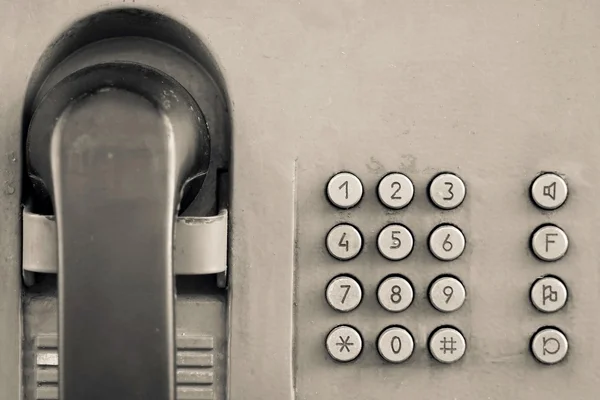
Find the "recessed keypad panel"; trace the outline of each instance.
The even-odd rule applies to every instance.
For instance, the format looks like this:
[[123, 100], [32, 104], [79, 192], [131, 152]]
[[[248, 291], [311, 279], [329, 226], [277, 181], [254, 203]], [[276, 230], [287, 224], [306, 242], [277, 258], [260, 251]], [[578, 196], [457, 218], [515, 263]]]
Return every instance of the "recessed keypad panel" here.
[[[441, 171], [379, 170], [339, 168], [357, 177], [364, 192], [360, 204], [341, 210], [317, 189], [310, 192], [321, 199], [321, 206], [311, 208], [315, 218], [301, 217], [304, 228], [298, 244], [312, 248], [309, 258], [299, 253], [297, 298], [312, 305], [310, 315], [298, 310], [297, 317], [312, 324], [311, 332], [303, 332], [299, 344], [303, 350], [321, 355], [320, 370], [353, 380], [376, 368], [371, 378], [385, 386], [399, 374], [416, 379], [436, 367], [447, 379], [465, 372], [477, 377], [481, 368], [507, 368], [504, 374], [512, 374], [513, 370], [563, 368], [574, 359], [572, 315], [579, 299], [578, 288], [572, 284], [578, 245], [567, 215], [577, 200], [573, 183], [565, 173], [555, 173], [548, 182], [546, 175], [535, 170], [515, 181], [503, 191], [491, 191], [487, 181], [451, 165], [443, 165]], [[542, 207], [534, 200], [534, 192], [556, 197], [565, 192], [562, 182], [568, 187], [569, 199], [556, 208]], [[401, 206], [392, 206], [383, 199], [395, 182], [410, 189], [401, 196], [411, 199]], [[339, 327], [346, 329], [346, 336], [338, 334], [334, 345], [330, 333]], [[321, 187], [328, 185], [328, 177], [339, 173], [334, 170], [322, 174]], [[508, 209], [517, 210], [521, 218], [509, 216]], [[460, 196], [454, 204], [449, 203], [451, 195]], [[351, 246], [345, 241], [353, 238], [355, 245]], [[494, 360], [503, 360], [498, 366]]]

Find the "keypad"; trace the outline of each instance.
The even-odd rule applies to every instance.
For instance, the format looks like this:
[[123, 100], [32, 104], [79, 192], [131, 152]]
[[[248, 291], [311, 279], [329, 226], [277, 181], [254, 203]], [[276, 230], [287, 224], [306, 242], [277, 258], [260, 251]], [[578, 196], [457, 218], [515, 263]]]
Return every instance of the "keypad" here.
[[[409, 225], [401, 222], [403, 213], [409, 213], [418, 189], [406, 174], [399, 172], [389, 172], [378, 181], [374, 191], [365, 190], [361, 179], [352, 172], [341, 172], [336, 174], [326, 183], [326, 196], [330, 204], [339, 209], [349, 210], [339, 214], [338, 223], [327, 231], [325, 245], [327, 251], [335, 260], [348, 262], [348, 269], [339, 275], [332, 276], [324, 288], [326, 301], [332, 312], [348, 313], [352, 321], [360, 321], [361, 305], [373, 294], [364, 292], [359, 276], [368, 267], [371, 274], [377, 274], [377, 266], [371, 264], [369, 257], [356, 259], [364, 249], [377, 251], [381, 263], [400, 262], [409, 258], [414, 254], [416, 238]], [[433, 176], [428, 185], [421, 188], [430, 201], [429, 212], [439, 213], [441, 209], [448, 222], [431, 226], [427, 236], [420, 239], [428, 245], [420, 248], [429, 254], [430, 262], [451, 262], [462, 256], [466, 248], [467, 240], [462, 230], [452, 222], [452, 213], [448, 212], [462, 205], [466, 196], [466, 187], [463, 180], [456, 174], [449, 172]], [[423, 294], [439, 317], [438, 327], [432, 327], [427, 343], [423, 343], [433, 358], [441, 363], [448, 364], [461, 360], [466, 351], [466, 341], [459, 328], [443, 326], [442, 314], [458, 312], [466, 301], [467, 291], [459, 276], [439, 275], [431, 278], [430, 285], [421, 289]], [[408, 276], [397, 273], [390, 274], [389, 270], [380, 279], [374, 294], [381, 311], [385, 313], [403, 313], [410, 309], [419, 293]], [[408, 327], [395, 325], [383, 326], [377, 338], [366, 338], [373, 341], [382, 362], [397, 364], [405, 362], [412, 356], [418, 345]], [[325, 346], [331, 358], [339, 362], [349, 362], [357, 359], [362, 352], [365, 340], [360, 333], [360, 326], [338, 325], [330, 331], [325, 339]], [[390, 216], [390, 222], [382, 226], [361, 226], [353, 224], [352, 214], [369, 211], [374, 200], [383, 212]], [[350, 210], [360, 202], [366, 203], [358, 209]], [[403, 271], [410, 275], [411, 270]]]
[[[399, 222], [403, 218], [390, 218], [395, 221], [379, 227], [363, 227], [366, 236], [355, 226], [348, 222], [340, 222], [328, 231], [325, 240], [328, 253], [338, 261], [350, 261], [359, 255], [367, 242], [372, 242], [383, 262], [399, 262], [412, 256], [417, 239], [409, 226]], [[431, 258], [446, 262], [455, 261], [463, 255], [467, 246], [467, 239], [462, 229], [452, 221], [449, 211], [461, 207], [466, 197], [466, 185], [459, 176], [449, 171], [433, 177], [426, 189], [431, 204], [442, 211], [448, 220], [432, 227], [426, 241]], [[551, 262], [558, 262], [567, 255], [570, 241], [565, 230], [554, 223], [543, 221], [531, 234], [529, 244], [532, 253], [538, 261], [530, 267], [536, 269]], [[392, 172], [383, 176], [377, 184], [375, 192], [377, 200], [390, 213], [409, 213], [417, 189], [409, 177], [401, 172]], [[418, 296], [419, 289], [414, 287], [408, 276], [400, 274], [387, 274], [380, 279], [375, 295], [379, 305], [384, 312], [399, 313], [407, 311]], [[426, 296], [431, 306], [439, 315], [457, 312], [463, 307], [467, 299], [467, 289], [458, 275], [439, 275], [432, 279], [426, 289]], [[554, 314], [564, 309], [568, 301], [569, 293], [567, 286], [558, 275], [538, 275], [529, 288], [529, 297], [532, 307], [541, 314]], [[452, 364], [462, 359], [467, 351], [467, 341], [459, 327], [442, 325], [444, 321], [440, 319], [439, 326], [430, 332], [426, 345], [432, 358], [442, 364]], [[567, 355], [569, 348], [567, 336], [559, 327], [543, 326], [531, 335], [529, 345], [532, 356], [541, 364], [548, 365], [560, 363]], [[557, 173], [542, 173], [533, 179], [529, 188], [530, 199], [540, 211], [558, 211], [566, 202], [568, 195], [567, 181]], [[417, 345], [408, 327], [392, 325], [383, 328], [375, 340], [375, 345], [382, 360], [389, 363], [403, 363], [411, 357]], [[349, 274], [342, 274], [331, 278], [325, 289], [325, 297], [330, 307], [337, 312], [356, 313], [365, 295], [360, 280]], [[327, 184], [326, 191], [329, 202], [339, 209], [350, 209], [362, 200], [366, 193], [360, 179], [351, 172], [342, 172], [333, 176]], [[342, 362], [352, 361], [359, 357], [364, 346], [363, 339], [357, 327], [340, 325], [330, 331], [326, 339], [327, 351], [334, 360]], [[376, 275], [377, 267], [370, 271]]]

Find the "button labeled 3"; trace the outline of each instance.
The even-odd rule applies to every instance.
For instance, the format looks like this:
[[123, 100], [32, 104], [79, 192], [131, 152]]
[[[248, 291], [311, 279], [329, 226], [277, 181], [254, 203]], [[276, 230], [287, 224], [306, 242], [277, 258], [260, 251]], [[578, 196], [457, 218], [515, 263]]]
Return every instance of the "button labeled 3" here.
[[466, 244], [465, 238], [461, 230], [454, 226], [450, 225], [440, 225], [429, 235], [429, 249], [434, 256], [440, 260], [445, 261], [451, 261], [456, 259], [461, 256], [464, 251]]
[[565, 335], [559, 330], [555, 328], [544, 328], [534, 335], [531, 342], [531, 351], [535, 358], [541, 363], [550, 365], [559, 363], [565, 358], [568, 352], [568, 341]]
[[362, 350], [363, 344], [362, 338], [359, 332], [353, 327], [345, 325], [341, 325], [333, 329], [328, 335], [326, 339], [326, 349], [330, 356], [335, 360], [341, 362], [349, 362], [355, 360], [360, 354]]
[[466, 187], [462, 179], [456, 175], [451, 173], [443, 173], [436, 176], [431, 182], [429, 186], [429, 198], [435, 206], [441, 209], [448, 210], [456, 208], [463, 202], [466, 196]]
[[538, 279], [533, 284], [530, 291], [530, 299], [535, 308], [542, 312], [549, 313], [556, 312], [564, 307], [568, 298], [568, 292], [564, 283], [558, 278], [550, 276], [546, 276]]
[[400, 363], [406, 361], [413, 354], [414, 348], [414, 340], [409, 331], [402, 327], [387, 327], [379, 336], [377, 342], [377, 348], [382, 358], [391, 363]]
[[362, 289], [357, 280], [349, 276], [338, 276], [331, 280], [326, 289], [326, 299], [329, 305], [334, 309], [341, 312], [348, 312], [353, 310], [358, 307], [362, 299]]
[[531, 238], [531, 248], [535, 255], [542, 261], [555, 261], [561, 259], [567, 252], [569, 245], [568, 237], [562, 229], [554, 225], [546, 225], [537, 229], [533, 234]]
[[339, 224], [330, 230], [326, 239], [326, 247], [331, 256], [338, 259], [338, 260], [345, 261], [355, 258], [359, 254], [362, 249], [362, 237], [357, 228], [349, 224]]
[[404, 226], [399, 224], [392, 224], [383, 228], [378, 235], [377, 244], [378, 249], [382, 256], [393, 261], [398, 261], [408, 257], [412, 251], [414, 242], [412, 233]]

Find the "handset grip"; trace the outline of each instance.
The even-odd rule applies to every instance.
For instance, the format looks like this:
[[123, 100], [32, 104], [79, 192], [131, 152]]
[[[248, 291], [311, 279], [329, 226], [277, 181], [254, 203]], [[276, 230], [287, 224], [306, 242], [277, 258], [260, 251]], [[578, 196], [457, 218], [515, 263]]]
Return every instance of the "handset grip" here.
[[58, 227], [59, 283], [59, 390], [61, 400], [151, 400], [175, 400], [173, 241], [174, 224], [185, 185], [192, 179], [202, 179], [208, 168], [210, 153], [209, 135], [202, 112], [189, 94], [176, 82], [159, 71], [138, 64], [114, 63], [98, 65], [80, 70], [57, 84], [40, 103], [32, 118], [27, 138], [29, 170], [34, 180], [43, 185], [52, 199]]

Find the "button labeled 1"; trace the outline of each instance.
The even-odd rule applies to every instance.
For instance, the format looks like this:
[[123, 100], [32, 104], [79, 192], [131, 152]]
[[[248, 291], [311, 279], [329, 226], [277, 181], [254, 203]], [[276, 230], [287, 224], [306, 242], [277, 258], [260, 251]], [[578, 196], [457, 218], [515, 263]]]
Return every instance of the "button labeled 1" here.
[[404, 226], [399, 224], [392, 224], [383, 228], [378, 235], [377, 244], [378, 249], [382, 256], [393, 261], [398, 261], [408, 257], [412, 251], [414, 242], [412, 233]]
[[326, 289], [326, 299], [329, 305], [334, 309], [341, 312], [348, 312], [353, 310], [358, 307], [362, 299], [362, 289], [357, 280], [349, 276], [338, 276], [331, 280]]
[[330, 202], [335, 206], [342, 209], [346, 209], [351, 208], [358, 204], [362, 198], [363, 194], [363, 186], [359, 178], [354, 174], [347, 172], [341, 172], [332, 177], [329, 181], [326, 190], [327, 196]]
[[338, 259], [338, 260], [345, 261], [355, 258], [359, 254], [362, 249], [362, 237], [357, 228], [349, 224], [339, 224], [330, 230], [326, 239], [326, 247], [331, 256]]

